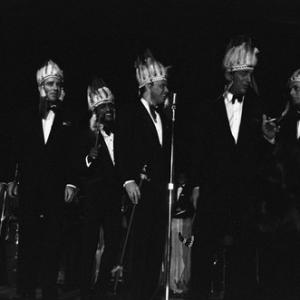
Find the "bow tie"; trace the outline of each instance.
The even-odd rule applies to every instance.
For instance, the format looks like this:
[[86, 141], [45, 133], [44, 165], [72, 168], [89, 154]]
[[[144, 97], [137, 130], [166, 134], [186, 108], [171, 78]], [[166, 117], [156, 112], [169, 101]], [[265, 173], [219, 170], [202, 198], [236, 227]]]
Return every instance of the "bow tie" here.
[[43, 119], [46, 119], [48, 115], [48, 113], [52, 110], [55, 114], [57, 110], [57, 106], [55, 105], [48, 105], [43, 107], [42, 107], [40, 111], [40, 114]]
[[232, 104], [235, 104], [235, 101], [238, 101], [240, 104], [243, 100], [244, 96], [238, 95], [240, 96], [236, 95], [233, 95], [232, 102]]
[[57, 109], [57, 106], [55, 105], [51, 105], [50, 107], [49, 105], [48, 111], [52, 111], [51, 110], [55, 113]]
[[159, 110], [158, 106], [150, 105], [150, 112], [155, 122], [157, 121], [157, 116], [156, 112], [157, 113], [159, 114]]
[[111, 127], [105, 126], [104, 125], [103, 130], [106, 134], [107, 135], [109, 136], [111, 133], [114, 133], [114, 129]]
[[300, 111], [298, 110], [296, 110], [295, 113], [296, 119], [299, 120], [300, 120]]

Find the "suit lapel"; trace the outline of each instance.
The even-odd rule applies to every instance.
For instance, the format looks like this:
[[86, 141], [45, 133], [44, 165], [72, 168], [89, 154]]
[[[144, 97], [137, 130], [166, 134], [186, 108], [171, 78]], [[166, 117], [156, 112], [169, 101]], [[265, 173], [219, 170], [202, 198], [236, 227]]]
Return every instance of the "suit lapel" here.
[[232, 135], [229, 122], [225, 105], [224, 100], [224, 98], [221, 98], [217, 100], [216, 105], [217, 118], [216, 122], [217, 122], [220, 124], [219, 133], [217, 132], [221, 136], [227, 139], [229, 143], [235, 145], [235, 141], [233, 135]]
[[[147, 127], [153, 137], [154, 141], [155, 139], [160, 148], [161, 146], [159, 140], [158, 134], [151, 118], [147, 110], [144, 106], [142, 102], [140, 100], [139, 104], [139, 108], [141, 111], [142, 112], [141, 115], [144, 120], [144, 122], [146, 122]], [[163, 119], [161, 118], [162, 124], [163, 138], [164, 136]], [[164, 144], [164, 139], [163, 142]]]
[[[100, 131], [99, 136], [99, 140], [101, 147], [100, 151], [103, 151], [103, 155], [105, 158], [104, 160], [108, 162], [110, 162], [111, 167], [115, 166], [114, 165], [111, 157], [107, 146], [103, 136]], [[114, 134], [114, 138], [113, 145], [115, 142], [115, 136]]]
[[250, 139], [249, 141], [249, 136], [258, 136], [259, 132], [261, 129], [261, 114], [260, 110], [257, 110], [257, 103], [254, 102], [254, 99], [249, 96], [245, 96], [243, 107], [243, 109], [241, 119], [239, 136], [238, 143], [240, 145], [248, 145], [251, 141]]
[[250, 102], [245, 99], [244, 100], [243, 107], [241, 116], [241, 120], [240, 125], [238, 139], [237, 144], [239, 144], [243, 143], [244, 137], [248, 136], [247, 135], [247, 130], [251, 129], [249, 128], [250, 122], [249, 124], [250, 118], [250, 113], [249, 108], [250, 110], [249, 103]]
[[44, 141], [44, 137], [43, 130], [42, 120], [39, 114], [37, 113], [34, 119], [33, 130], [34, 131], [36, 132], [37, 139], [39, 144], [43, 146], [44, 145], [45, 145]]
[[289, 124], [288, 123], [287, 129], [288, 127], [288, 132], [285, 134], [290, 135], [291, 142], [297, 140], [297, 128], [298, 118], [297, 114], [294, 110], [292, 111], [291, 111], [290, 115], [287, 119]]
[[55, 136], [57, 135], [58, 130], [61, 125], [61, 118], [59, 113], [55, 113], [55, 115], [51, 129], [49, 135], [47, 142], [45, 145], [48, 146], [53, 143], [54, 140], [56, 140]]
[[[113, 162], [109, 153], [109, 151], [104, 139], [104, 138], [100, 131], [99, 134], [98, 141], [98, 145], [100, 145], [99, 152], [99, 160], [103, 161], [101, 162], [107, 164], [108, 164], [112, 167], [114, 167], [114, 166]], [[95, 146], [95, 140], [96, 138], [95, 133], [89, 130], [89, 140], [88, 144], [87, 151], [92, 147]], [[114, 146], [114, 150], [115, 148], [115, 134], [114, 137], [114, 142], [113, 140]]]

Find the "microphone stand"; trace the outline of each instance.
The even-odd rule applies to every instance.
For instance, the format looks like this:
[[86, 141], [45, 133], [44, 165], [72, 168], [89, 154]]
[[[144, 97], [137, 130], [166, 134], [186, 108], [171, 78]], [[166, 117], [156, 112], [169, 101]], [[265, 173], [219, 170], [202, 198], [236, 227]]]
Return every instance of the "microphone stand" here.
[[5, 189], [2, 196], [2, 207], [0, 223], [0, 238], [2, 234], [2, 230], [5, 219], [6, 221], [6, 216], [7, 200], [7, 192]]
[[170, 268], [171, 262], [170, 264], [171, 258], [171, 235], [172, 207], [174, 196], [174, 134], [175, 122], [176, 100], [176, 93], [173, 94], [172, 107], [171, 105], [172, 113], [171, 136], [170, 162], [170, 168], [168, 188], [168, 217], [167, 238], [166, 245], [165, 268], [165, 300], [169, 300], [170, 284]]

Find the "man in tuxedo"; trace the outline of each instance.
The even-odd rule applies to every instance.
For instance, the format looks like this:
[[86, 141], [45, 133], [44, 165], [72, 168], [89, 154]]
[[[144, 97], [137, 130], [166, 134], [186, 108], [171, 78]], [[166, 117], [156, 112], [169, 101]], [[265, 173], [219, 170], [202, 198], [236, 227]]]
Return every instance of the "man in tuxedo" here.
[[279, 160], [283, 165], [286, 170], [285, 175], [286, 185], [288, 186], [289, 192], [295, 195], [300, 193], [300, 188], [298, 178], [299, 177], [294, 175], [299, 171], [300, 155], [299, 157], [300, 146], [299, 142], [300, 134], [300, 68], [293, 73], [289, 79], [288, 83], [288, 87], [290, 95], [290, 99], [285, 108], [283, 112], [279, 118], [280, 123], [280, 130], [276, 138], [277, 152], [277, 156]]
[[[18, 280], [18, 292], [21, 299], [35, 299], [35, 288], [41, 283], [43, 299], [52, 300], [57, 299], [56, 285], [58, 270], [58, 252], [61, 236], [64, 203], [71, 202], [76, 193], [76, 173], [73, 169], [70, 158], [71, 154], [73, 130], [70, 122], [65, 121], [62, 114], [61, 105], [64, 97], [63, 82], [63, 72], [56, 63], [50, 60], [38, 70], [36, 75], [40, 97], [38, 109], [29, 109], [21, 114], [16, 125], [16, 129], [13, 136], [13, 148], [12, 163], [10, 167], [8, 192], [10, 196], [19, 196], [19, 219]], [[16, 167], [18, 171], [18, 179], [14, 178]]]
[[[267, 209], [280, 218], [281, 222], [281, 227], [276, 231], [284, 233], [284, 236], [277, 233], [277, 242], [280, 246], [280, 250], [275, 246], [271, 244], [272, 248], [267, 248], [265, 267], [268, 287], [274, 291], [273, 299], [296, 299], [300, 297], [299, 281], [300, 279], [300, 262], [299, 258], [300, 244], [299, 234], [300, 228], [300, 203], [299, 199], [300, 195], [300, 144], [299, 140], [300, 136], [300, 68], [291, 75], [288, 81], [288, 87], [290, 98], [283, 112], [277, 121], [279, 122], [280, 130], [276, 137], [275, 157], [277, 162], [280, 166], [282, 180], [281, 185], [283, 192], [281, 197], [276, 201], [268, 201]], [[285, 274], [284, 279], [280, 274]]]
[[[253, 299], [251, 292], [255, 290], [256, 281], [255, 246], [255, 214], [259, 199], [261, 169], [264, 155], [272, 146], [268, 140], [272, 140], [275, 134], [269, 120], [262, 116], [261, 105], [257, 96], [257, 89], [253, 76], [254, 68], [257, 62], [258, 49], [253, 46], [250, 39], [243, 37], [237, 37], [229, 43], [223, 62], [226, 82], [225, 91], [219, 98], [203, 104], [200, 112], [199, 125], [196, 129], [197, 137], [197, 144], [194, 157], [194, 179], [193, 202], [198, 198], [196, 217], [194, 226], [195, 242], [193, 247], [192, 264], [192, 287], [195, 294], [201, 293], [207, 295], [212, 287], [212, 258], [219, 248], [224, 246], [227, 252], [226, 257], [225, 296], [229, 299]], [[266, 127], [267, 121], [270, 126]]]
[[[132, 251], [129, 273], [129, 280], [128, 299], [150, 299], [156, 291], [158, 284], [165, 243], [166, 224], [167, 218], [166, 192], [168, 156], [167, 157], [168, 139], [166, 121], [161, 108], [165, 101], [168, 93], [167, 82], [167, 68], [155, 59], [148, 50], [143, 59], [138, 59], [136, 63], [136, 73], [140, 95], [139, 99], [125, 107], [121, 108], [117, 116], [119, 139], [117, 150], [118, 154], [118, 166], [120, 171], [122, 183], [131, 201], [136, 207], [130, 242]], [[148, 181], [143, 182], [142, 187], [139, 183], [141, 171], [146, 167]]]
[[101, 258], [96, 294], [98, 292], [102, 296], [112, 291], [110, 283], [113, 268], [118, 264], [118, 256], [120, 251], [121, 215], [121, 201], [122, 189], [115, 165], [115, 135], [114, 131], [115, 123], [115, 109], [114, 96], [103, 80], [96, 78], [88, 89], [88, 102], [89, 108], [92, 113], [89, 130], [84, 132], [82, 140], [82, 152], [81, 157], [83, 189], [85, 196], [83, 200], [84, 213], [82, 261], [81, 284], [81, 293], [82, 299], [90, 299], [93, 275], [92, 274], [96, 250], [100, 235], [100, 227], [102, 226], [104, 234], [104, 252]]

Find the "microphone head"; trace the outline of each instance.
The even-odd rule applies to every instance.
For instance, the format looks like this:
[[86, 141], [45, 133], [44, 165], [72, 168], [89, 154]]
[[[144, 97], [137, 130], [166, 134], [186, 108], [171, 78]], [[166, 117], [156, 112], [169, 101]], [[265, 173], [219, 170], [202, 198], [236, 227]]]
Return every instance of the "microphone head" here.
[[176, 105], [176, 99], [177, 95], [178, 94], [174, 93], [172, 95], [172, 104], [175, 105]]

